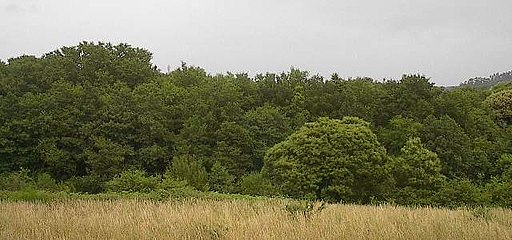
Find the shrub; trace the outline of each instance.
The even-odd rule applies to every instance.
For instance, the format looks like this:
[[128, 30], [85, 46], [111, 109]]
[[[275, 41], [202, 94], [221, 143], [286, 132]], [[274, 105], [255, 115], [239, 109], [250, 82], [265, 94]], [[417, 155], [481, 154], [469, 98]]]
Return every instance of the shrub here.
[[25, 189], [32, 188], [34, 187], [34, 183], [33, 179], [29, 176], [29, 171], [25, 169], [21, 170], [17, 172], [3, 173], [0, 176], [0, 190], [15, 191], [23, 190]]
[[447, 182], [435, 195], [433, 198], [434, 204], [435, 205], [453, 208], [464, 206], [472, 207], [484, 205], [489, 204], [490, 200], [488, 195], [481, 188], [474, 184], [470, 180], [464, 179], [456, 179]]
[[210, 190], [213, 191], [226, 193], [234, 191], [233, 190], [233, 189], [235, 178], [233, 175], [231, 175], [225, 167], [223, 167], [221, 163], [217, 161], [212, 167], [210, 172], [208, 181], [209, 187]]
[[36, 178], [35, 185], [37, 189], [51, 191], [57, 191], [59, 190], [59, 186], [53, 178], [47, 173], [41, 173], [43, 174], [39, 174]]
[[69, 180], [65, 183], [69, 188], [71, 192], [85, 193], [89, 193], [94, 194], [103, 192], [105, 189], [105, 184], [103, 180], [99, 177], [94, 175], [85, 175], [87, 176], [78, 177], [74, 177]]
[[498, 179], [494, 179], [489, 183], [487, 184], [485, 188], [486, 192], [490, 197], [490, 203], [493, 205], [503, 207], [511, 207], [512, 205], [512, 182], [509, 180]]
[[307, 218], [311, 217], [312, 215], [317, 214], [324, 210], [327, 206], [325, 202], [321, 202], [307, 201], [304, 200], [300, 201], [292, 201], [285, 205], [285, 210], [293, 216], [297, 216], [301, 215]]
[[500, 158], [498, 162], [498, 165], [499, 167], [502, 171], [502, 178], [506, 180], [512, 181], [512, 154], [503, 154]]
[[51, 193], [34, 189], [25, 189], [20, 191], [6, 192], [4, 193], [5, 195], [0, 196], [0, 199], [10, 201], [19, 201], [40, 202], [48, 202], [54, 199], [54, 195]]
[[188, 155], [182, 155], [173, 159], [172, 166], [170, 170], [169, 174], [179, 180], [183, 180], [187, 182], [191, 186], [199, 190], [203, 191], [208, 190], [208, 175], [204, 167], [201, 162]]
[[148, 176], [144, 171], [136, 170], [130, 170], [122, 173], [117, 177], [106, 183], [108, 191], [119, 192], [141, 192], [145, 193], [150, 192], [156, 189], [159, 185], [159, 181], [158, 177], [154, 177]]
[[242, 178], [240, 185], [240, 193], [248, 195], [257, 196], [273, 196], [277, 195], [277, 190], [270, 181], [270, 180], [266, 178], [260, 173], [253, 173]]

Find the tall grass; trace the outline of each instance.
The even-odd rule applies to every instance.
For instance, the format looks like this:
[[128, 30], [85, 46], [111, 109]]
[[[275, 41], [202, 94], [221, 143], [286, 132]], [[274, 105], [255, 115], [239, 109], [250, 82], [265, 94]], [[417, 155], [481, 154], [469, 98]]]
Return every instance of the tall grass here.
[[478, 209], [456, 210], [425, 208], [414, 209], [390, 206], [363, 206], [334, 204], [319, 208], [306, 208], [302, 211], [290, 211], [292, 202], [285, 200], [260, 200], [256, 201], [238, 200], [191, 200], [160, 202], [136, 200], [98, 201], [92, 200], [71, 200], [62, 202], [40, 203], [18, 202], [0, 202], [0, 239], [512, 239], [512, 211], [504, 209]]

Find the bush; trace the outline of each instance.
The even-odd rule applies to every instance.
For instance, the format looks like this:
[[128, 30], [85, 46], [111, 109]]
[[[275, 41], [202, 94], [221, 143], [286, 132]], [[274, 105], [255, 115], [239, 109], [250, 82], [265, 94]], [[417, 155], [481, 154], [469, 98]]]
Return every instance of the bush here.
[[437, 192], [433, 198], [434, 204], [435, 205], [453, 208], [464, 206], [473, 207], [485, 205], [489, 204], [490, 200], [489, 197], [484, 190], [474, 184], [470, 180], [464, 179], [458, 179], [449, 181]]
[[398, 188], [391, 194], [393, 199], [388, 199], [388, 202], [395, 204], [398, 204], [408, 206], [419, 206], [436, 205], [432, 197], [437, 193], [435, 191], [426, 189], [417, 189], [409, 186], [402, 188]]
[[260, 173], [253, 173], [242, 178], [240, 185], [240, 193], [248, 195], [257, 196], [273, 196], [278, 195], [277, 190], [270, 181], [270, 180], [266, 178]]
[[47, 192], [28, 188], [30, 189], [25, 189], [20, 191], [16, 191], [0, 192], [0, 200], [13, 201], [19, 201], [40, 202], [48, 202], [52, 200], [55, 198], [54, 194]]
[[71, 192], [84, 193], [89, 193], [94, 194], [104, 192], [105, 188], [105, 184], [103, 180], [99, 177], [94, 175], [88, 175], [86, 176], [78, 177], [74, 177], [65, 183], [69, 188]]
[[321, 202], [307, 201], [304, 200], [300, 201], [292, 201], [285, 205], [285, 210], [293, 216], [299, 216], [301, 215], [307, 218], [311, 217], [311, 216], [319, 213], [327, 207], [326, 203], [325, 202]]
[[494, 179], [489, 183], [487, 184], [485, 189], [490, 198], [490, 203], [495, 206], [506, 207], [511, 207], [512, 205], [512, 182], [506, 180], [498, 179]]
[[144, 171], [136, 170], [130, 170], [122, 173], [117, 177], [113, 179], [106, 184], [108, 190], [114, 192], [138, 192], [147, 193], [153, 191], [157, 189], [159, 185], [159, 179], [156, 177], [147, 176], [147, 175]]
[[225, 167], [223, 167], [221, 163], [217, 161], [212, 167], [209, 176], [208, 182], [209, 186], [209, 190], [218, 192], [227, 193], [232, 192], [234, 184], [235, 178], [233, 175], [231, 175]]
[[163, 178], [158, 188], [162, 190], [173, 192], [184, 191], [186, 192], [191, 191], [197, 191], [194, 187], [190, 186], [185, 180], [181, 180], [177, 179], [172, 175], [168, 172], [164, 174]]
[[191, 186], [199, 190], [204, 191], [208, 190], [208, 175], [204, 167], [201, 162], [188, 155], [182, 155], [184, 156], [175, 157], [173, 160], [172, 166], [170, 170], [167, 174], [174, 177], [179, 180], [183, 180], [187, 182]]
[[60, 187], [59, 186], [53, 178], [47, 173], [41, 173], [43, 174], [39, 174], [36, 178], [35, 185], [37, 189], [49, 191], [56, 191], [60, 190]]
[[502, 170], [502, 174], [501, 174], [503, 179], [506, 180], [512, 181], [512, 154], [503, 154], [500, 158], [498, 162], [498, 165], [501, 170]]
[[0, 190], [15, 191], [23, 190], [25, 189], [34, 188], [34, 183], [33, 179], [29, 176], [29, 171], [24, 169], [21, 170], [17, 172], [4, 173], [0, 175]]

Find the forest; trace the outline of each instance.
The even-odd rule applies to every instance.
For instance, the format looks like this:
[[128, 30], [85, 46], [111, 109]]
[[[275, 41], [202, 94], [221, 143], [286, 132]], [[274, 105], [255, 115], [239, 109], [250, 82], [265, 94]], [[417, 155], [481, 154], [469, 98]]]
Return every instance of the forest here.
[[401, 79], [380, 81], [362, 77], [343, 79], [336, 73], [327, 78], [294, 68], [282, 73], [264, 73], [251, 76], [245, 73], [210, 74], [201, 68], [184, 63], [177, 69], [164, 73], [151, 62], [152, 52], [125, 44], [82, 42], [76, 46], [64, 47], [39, 57], [21, 56], [0, 63], [0, 190], [4, 192], [22, 191], [28, 189], [51, 192], [83, 193], [150, 192], [170, 193], [184, 190], [258, 196], [277, 196], [301, 199], [363, 204], [388, 203], [411, 206], [490, 206], [511, 207], [512, 200], [512, 84], [503, 84], [488, 88], [459, 87], [451, 89], [435, 86], [428, 77], [420, 75], [404, 75]]

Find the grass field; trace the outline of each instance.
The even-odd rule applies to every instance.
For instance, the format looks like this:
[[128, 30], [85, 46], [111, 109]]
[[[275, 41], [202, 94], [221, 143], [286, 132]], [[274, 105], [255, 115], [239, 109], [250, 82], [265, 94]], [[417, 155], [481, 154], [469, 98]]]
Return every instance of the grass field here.
[[72, 200], [48, 203], [12, 202], [0, 202], [0, 239], [512, 239], [512, 210], [500, 209], [467, 209], [457, 210], [422, 208], [417, 209], [388, 206], [364, 206], [335, 204], [326, 206], [324, 210], [318, 210], [319, 203], [311, 210], [307, 210], [297, 203], [286, 200], [226, 200], [222, 201], [206, 200], [189, 200], [160, 202], [136, 200], [99, 201], [95, 200]]

